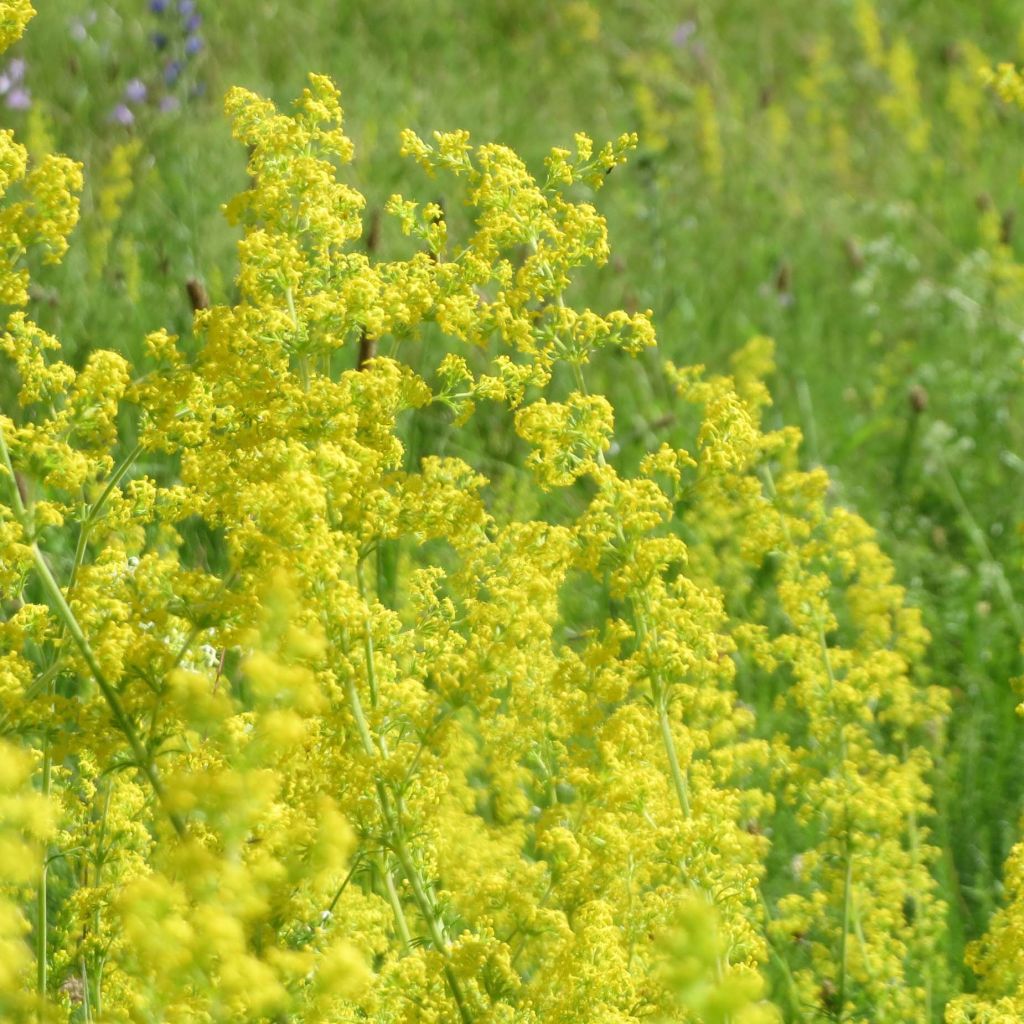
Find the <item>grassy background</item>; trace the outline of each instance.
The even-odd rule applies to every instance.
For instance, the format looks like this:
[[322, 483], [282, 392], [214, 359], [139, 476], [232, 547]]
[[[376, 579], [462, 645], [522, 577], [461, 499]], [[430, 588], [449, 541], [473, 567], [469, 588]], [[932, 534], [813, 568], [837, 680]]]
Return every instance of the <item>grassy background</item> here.
[[[542, 3], [532, 0], [470, 2], [200, 0], [202, 48], [168, 86], [165, 62], [184, 55], [175, 0], [161, 16], [140, 0], [101, 4], [48, 2], [12, 56], [25, 58], [34, 103], [28, 111], [6, 110], [7, 121], [40, 152], [51, 145], [85, 162], [88, 182], [82, 223], [65, 267], [41, 275], [33, 314], [62, 338], [73, 361], [97, 345], [139, 354], [145, 332], [164, 326], [187, 335], [191, 315], [184, 282], [198, 277], [215, 301], [230, 301], [235, 237], [219, 215], [220, 204], [245, 185], [244, 152], [232, 142], [219, 102], [229, 84], [244, 84], [286, 104], [310, 70], [326, 71], [339, 83], [358, 157], [348, 177], [377, 208], [393, 190], [428, 201], [438, 188], [397, 155], [397, 131], [468, 128], [478, 140], [504, 141], [534, 163], [581, 128], [599, 138], [637, 129], [641, 151], [609, 184], [599, 203], [610, 222], [613, 259], [578, 285], [580, 304], [654, 309], [662, 349], [672, 360], [721, 366], [752, 333], [770, 333], [778, 343], [775, 419], [804, 429], [806, 461], [830, 468], [836, 496], [872, 521], [936, 638], [921, 676], [950, 687], [954, 706], [949, 742], [939, 769], [936, 838], [947, 852], [942, 883], [951, 907], [949, 954], [958, 963], [964, 941], [980, 933], [999, 896], [1001, 865], [1019, 829], [1024, 755], [1011, 680], [1021, 673], [1024, 587], [1021, 516], [1024, 487], [1024, 278], [1021, 212], [1022, 120], [983, 92], [975, 72], [980, 62], [1024, 59], [1023, 11], [1015, 0], [878, 0], [882, 52], [865, 43], [862, 6], [843, 0], [733, 0]], [[641, 359], [596, 368], [617, 405], [624, 454], [654, 442], [671, 404], [652, 364]], [[149, 96], [126, 125], [113, 115], [133, 78], [145, 82]], [[481, 436], [471, 443], [500, 464], [506, 438]], [[439, 420], [432, 443], [457, 444]]]

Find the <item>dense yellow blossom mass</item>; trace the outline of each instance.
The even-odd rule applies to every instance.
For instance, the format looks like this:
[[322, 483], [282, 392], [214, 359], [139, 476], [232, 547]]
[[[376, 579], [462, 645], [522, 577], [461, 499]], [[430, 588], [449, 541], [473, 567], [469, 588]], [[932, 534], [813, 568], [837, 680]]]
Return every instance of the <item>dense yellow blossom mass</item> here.
[[[628, 156], [634, 137], [552, 151], [538, 180], [509, 148], [474, 144], [465, 132], [402, 137], [402, 150], [464, 204], [467, 228], [448, 224], [439, 206], [393, 196], [387, 210], [408, 240], [408, 258], [384, 262], [359, 251], [365, 199], [341, 177], [353, 153], [334, 84], [314, 75], [290, 114], [239, 88], [226, 99], [237, 140], [248, 149], [251, 186], [225, 208], [241, 229], [237, 303], [197, 312], [195, 354], [164, 331], [149, 336], [141, 365], [99, 350], [78, 371], [59, 360], [60, 344], [15, 308], [0, 339], [4, 372], [17, 374], [19, 407], [0, 417], [0, 717], [0, 1004], [6, 1021], [533, 1023], [662, 1021], [757, 1024], [784, 1019], [925, 1024], [945, 997], [927, 782], [946, 711], [943, 694], [912, 674], [927, 636], [868, 525], [828, 501], [826, 474], [799, 469], [797, 432], [763, 429], [772, 342], [754, 337], [725, 376], [666, 365], [680, 410], [676, 436], [629, 471], [614, 460], [615, 408], [588, 388], [588, 364], [607, 347], [635, 356], [656, 344], [650, 314], [572, 309], [566, 293], [577, 269], [609, 258], [606, 223], [586, 197]], [[59, 157], [31, 166], [8, 132], [0, 136], [0, 294], [12, 308], [26, 304], [26, 252], [59, 260], [76, 218], [80, 168]], [[403, 427], [431, 405], [449, 408], [459, 429], [484, 409], [518, 438], [522, 488], [547, 498], [544, 518], [520, 515], [485, 467], [439, 451], [411, 464]], [[1012, 1020], [1022, 1004], [1020, 856], [1010, 868], [1011, 904], [974, 957], [1003, 1001], [985, 1017], [954, 1009], [950, 1020]], [[765, 735], [743, 685], [787, 708], [788, 734]], [[912, 72], [895, 52], [885, 58], [897, 82], [892, 117], [910, 118]], [[0, 0], [2, 41], [21, 33], [30, 5]], [[708, 111], [707, 173], [723, 174]], [[357, 366], [361, 338], [377, 339], [381, 355]], [[207, 560], [185, 537], [200, 528], [212, 538]]]

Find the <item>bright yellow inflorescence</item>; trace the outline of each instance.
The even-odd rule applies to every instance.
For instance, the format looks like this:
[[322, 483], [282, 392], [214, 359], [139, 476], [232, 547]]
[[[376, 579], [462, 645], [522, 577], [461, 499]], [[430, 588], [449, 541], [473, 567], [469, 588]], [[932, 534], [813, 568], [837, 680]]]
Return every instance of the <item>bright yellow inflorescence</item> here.
[[[7, 1020], [172, 1022], [343, 1021], [553, 1024], [657, 1021], [757, 1024], [797, 1017], [894, 1024], [929, 1021], [944, 992], [928, 818], [930, 748], [941, 737], [944, 699], [911, 675], [927, 637], [867, 524], [827, 501], [827, 477], [798, 469], [796, 432], [762, 429], [772, 342], [756, 337], [737, 355], [730, 377], [666, 366], [678, 399], [678, 440], [649, 453], [634, 473], [616, 465], [614, 405], [588, 388], [589, 366], [611, 347], [635, 356], [656, 343], [650, 315], [573, 309], [566, 294], [576, 270], [608, 259], [606, 222], [578, 193], [598, 188], [636, 142], [629, 135], [598, 149], [584, 135], [549, 156], [540, 180], [507, 147], [472, 144], [464, 132], [402, 138], [402, 149], [429, 174], [453, 180], [469, 228], [450, 227], [440, 207], [393, 196], [387, 209], [410, 242], [408, 258], [381, 262], [358, 251], [364, 198], [339, 178], [352, 153], [334, 84], [315, 75], [289, 115], [237, 88], [226, 101], [253, 183], [226, 211], [241, 228], [237, 304], [198, 312], [195, 356], [162, 331], [149, 336], [144, 367], [99, 350], [77, 371], [59, 360], [59, 343], [16, 310], [9, 318], [0, 356], [18, 381], [18, 409], [0, 417], [0, 713], [6, 726], [0, 773], [0, 1004]], [[2, 136], [3, 296], [24, 305], [28, 248], [58, 259], [75, 219], [79, 168], [56, 157], [28, 171], [24, 149]], [[460, 430], [484, 409], [518, 438], [522, 485], [547, 512], [536, 520], [510, 513], [500, 480], [453, 454], [409, 459], [406, 426], [432, 404], [448, 408]], [[791, 730], [766, 737], [755, 703], [770, 693]], [[30, 8], [0, 0], [4, 39], [16, 37]], [[357, 367], [361, 338], [383, 353]], [[777, 864], [775, 836], [797, 856]]]

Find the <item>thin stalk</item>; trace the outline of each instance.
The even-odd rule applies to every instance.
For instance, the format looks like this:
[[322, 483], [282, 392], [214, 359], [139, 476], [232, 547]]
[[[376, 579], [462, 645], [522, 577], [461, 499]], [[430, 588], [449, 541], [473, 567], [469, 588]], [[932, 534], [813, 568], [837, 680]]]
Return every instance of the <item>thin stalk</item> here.
[[83, 956], [80, 962], [80, 969], [81, 977], [83, 1006], [86, 1024], [91, 1024], [93, 1018], [89, 988], [89, 980], [87, 967]]
[[[857, 939], [858, 943], [864, 962], [864, 968], [869, 978], [874, 982], [876, 978], [875, 972], [871, 969], [866, 939], [857, 906], [856, 899], [851, 894], [851, 920], [853, 932]], [[931, 1020], [930, 1015], [926, 1019]]]
[[[445, 961], [444, 970], [447, 982], [464, 1024], [473, 1024], [473, 1018], [468, 1008], [457, 977], [451, 967], [448, 945], [443, 933], [439, 912], [412, 859], [404, 838], [402, 826], [385, 785], [378, 779], [375, 784], [379, 804], [395, 853], [403, 872], [413, 891], [414, 900], [427, 926], [433, 945]], [[364, 751], [369, 757], [385, 756], [375, 743], [366, 718], [354, 679], [349, 679], [346, 690]], [[403, 918], [396, 916], [396, 924]]]
[[111, 474], [106, 486], [97, 501], [90, 508], [82, 530], [85, 531], [94, 524], [98, 518], [99, 513], [114, 490], [143, 451], [143, 446], [140, 441], [132, 448], [115, 468]]
[[[399, 934], [406, 951], [412, 947], [412, 937], [397, 888], [392, 870], [384, 854], [377, 859], [377, 867], [381, 874]], [[371, 707], [376, 707], [379, 697], [375, 663], [375, 651], [369, 614], [364, 619], [364, 655], [366, 660], [368, 685], [370, 693]], [[367, 603], [367, 594], [363, 570], [364, 561], [361, 557], [357, 563], [356, 571], [358, 591], [363, 602]], [[377, 738], [377, 744], [384, 757], [388, 757], [388, 747], [383, 736]], [[358, 693], [353, 690], [354, 698], [358, 702]]]
[[404, 842], [401, 837], [397, 835], [396, 852], [403, 870], [413, 889], [415, 899], [426, 922], [433, 943], [444, 959], [444, 972], [462, 1021], [466, 1024], [473, 1024], [473, 1018], [466, 1003], [459, 981], [452, 968], [446, 939], [443, 934], [440, 918], [432, 898], [420, 878], [419, 873], [412, 862]]
[[367, 668], [367, 677], [372, 707], [376, 707], [378, 700], [378, 690], [375, 667], [375, 654], [368, 607], [363, 569], [363, 561], [361, 557], [357, 563], [356, 572], [358, 592], [363, 602], [367, 607], [367, 614], [364, 621], [364, 652]]
[[412, 948], [412, 937], [394, 880], [392, 872], [386, 865], [385, 858], [381, 855], [379, 868], [381, 871], [389, 903], [392, 909], [401, 940], [407, 952]]
[[788, 961], [775, 947], [775, 941], [771, 938], [769, 927], [772, 917], [771, 911], [762, 889], [758, 885], [758, 894], [764, 911], [766, 924], [765, 928], [769, 952], [775, 959], [781, 968], [789, 990], [789, 997], [790, 1005], [798, 1020], [806, 1021], [801, 1004], [800, 993]]
[[[93, 651], [36, 541], [32, 538], [30, 546], [34, 567], [51, 607], [78, 648], [102, 694], [119, 729], [128, 741], [138, 765], [145, 775], [180, 839], [185, 837], [184, 822], [171, 806], [154, 762], [144, 747], [114, 687], [107, 679]], [[9, 452], [3, 432], [0, 427], [0, 457], [10, 477], [13, 507], [27, 539], [31, 536], [30, 522], [19, 492]]]
[[85, 507], [83, 504], [83, 518], [76, 544], [76, 548], [71, 569], [68, 576], [67, 592], [70, 596], [75, 584], [78, 572], [85, 558], [90, 522], [88, 513], [85, 513]]
[[[675, 791], [684, 819], [690, 819], [691, 813], [687, 780], [680, 764], [667, 712], [667, 687], [657, 671], [652, 679], [652, 695], [658, 708], [659, 727], [669, 764]], [[649, 594], [644, 590], [639, 598], [631, 601], [636, 619], [637, 630], [641, 643], [649, 636], [648, 616], [651, 610]], [[579, 392], [584, 395], [589, 394], [580, 364], [574, 362], [572, 366], [576, 385]], [[607, 465], [603, 452], [599, 448], [595, 457], [600, 467]], [[625, 537], [621, 522], [617, 522], [616, 527], [619, 540], [624, 543]], [[562, 304], [561, 294], [557, 301]]]
[[660, 731], [669, 762], [675, 792], [684, 818], [688, 819], [691, 815], [687, 783], [680, 766], [665, 702], [663, 698], [659, 703], [658, 714]]
[[911, 406], [904, 431], [893, 476], [892, 501], [894, 507], [903, 497], [906, 475], [914, 445], [920, 420], [920, 412]]
[[989, 545], [984, 531], [972, 513], [944, 457], [940, 457], [940, 463], [949, 495], [963, 522], [967, 534], [983, 559], [992, 566], [996, 588], [1005, 605], [1017, 635], [1024, 635], [1024, 612], [1018, 602], [1000, 562], [995, 557]]
[[[850, 828], [848, 823], [844, 838], [845, 868], [842, 929], [839, 954], [838, 1021], [842, 1021], [844, 1017], [848, 974], [847, 963], [848, 936], [850, 929], [852, 906], [853, 860], [850, 842]], [[814, 616], [823, 663], [830, 691], [835, 690], [836, 680], [823, 623], [816, 610]], [[771, 468], [766, 466], [764, 471], [766, 491], [773, 502], [777, 501], [777, 493]], [[845, 730], [840, 726], [838, 733], [839, 752], [844, 772], [848, 754]], [[779, 514], [784, 538], [789, 542], [790, 534], [788, 526], [780, 509]]]
[[[69, 594], [74, 587], [79, 569], [83, 563], [90, 529], [110, 495], [142, 451], [142, 444], [137, 444], [115, 469], [99, 498], [84, 516], [78, 537], [67, 588]], [[37, 916], [38, 920], [36, 940], [37, 975], [37, 990], [41, 1001], [45, 999], [48, 967], [47, 960], [48, 919], [47, 900], [48, 872], [50, 848], [47, 844], [37, 896]], [[43, 738], [42, 795], [49, 798], [51, 788], [52, 756], [48, 731]], [[46, 673], [46, 687], [48, 691], [59, 663], [59, 654]], [[60, 633], [61, 639], [67, 627], [62, 624]], [[9, 456], [5, 460], [10, 468]]]
[[815, 415], [810, 390], [806, 380], [802, 375], [798, 380], [796, 386], [796, 392], [806, 432], [808, 447], [812, 460], [817, 465], [822, 465]]
[[360, 864], [360, 855], [357, 854], [353, 864], [331, 901], [326, 910], [326, 914], [325, 921], [330, 918], [334, 911], [338, 902], [354, 876]]
[[849, 835], [847, 834], [845, 850], [846, 867], [844, 885], [844, 896], [842, 930], [840, 945], [839, 979], [837, 1001], [838, 999], [838, 1019], [841, 1023], [845, 1015], [845, 1008], [848, 970], [847, 957], [848, 937], [852, 906], [853, 859], [849, 841]]
[[107, 679], [88, 641], [51, 572], [43, 554], [34, 541], [31, 546], [34, 565], [53, 609], [64, 624], [83, 657], [106, 702], [119, 729], [128, 741], [136, 761], [167, 814], [179, 838], [184, 838], [186, 831], [184, 822], [172, 807], [153, 759], [143, 745], [133, 724], [125, 709], [115, 688]]

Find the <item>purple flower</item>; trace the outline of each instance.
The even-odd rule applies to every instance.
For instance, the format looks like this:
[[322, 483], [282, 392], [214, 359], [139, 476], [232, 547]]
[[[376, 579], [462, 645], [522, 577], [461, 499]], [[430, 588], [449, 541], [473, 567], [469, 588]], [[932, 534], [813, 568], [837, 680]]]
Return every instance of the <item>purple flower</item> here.
[[164, 73], [165, 82], [169, 85], [174, 84], [180, 76], [182, 69], [182, 65], [180, 61], [176, 60], [170, 60], [165, 64]]
[[186, 32], [191, 33], [196, 33], [202, 24], [202, 15], [198, 13], [195, 13], [188, 17], [185, 23]]
[[111, 120], [126, 127], [132, 125], [135, 120], [134, 114], [126, 104], [120, 103], [115, 107], [110, 116]]
[[139, 104], [145, 102], [148, 94], [148, 89], [144, 81], [139, 78], [134, 78], [128, 82], [125, 88], [124, 94], [125, 102], [133, 104]]
[[203, 39], [198, 35], [193, 34], [188, 36], [185, 43], [185, 51], [187, 55], [194, 56], [203, 50]]
[[28, 110], [31, 106], [31, 95], [30, 90], [22, 86], [16, 86], [6, 94], [6, 104], [9, 109], [16, 110]]
[[194, 14], [196, 10], [196, 5], [195, 0], [179, 0], [178, 9], [180, 15], [186, 18]]
[[180, 108], [180, 101], [177, 96], [171, 95], [166, 95], [160, 99], [159, 108], [162, 113], [170, 113], [176, 111]]
[[[26, 66], [24, 59], [17, 58], [10, 61], [4, 71], [0, 73], [0, 97], [9, 93], [13, 94], [12, 90], [17, 91], [17, 87], [23, 82]], [[24, 107], [14, 107], [14, 109], [24, 109]], [[10, 99], [7, 106], [11, 106]]]
[[157, 50], [162, 50], [167, 47], [169, 40], [167, 34], [160, 32], [156, 32], [151, 37], [152, 43]]
[[89, 28], [95, 24], [97, 20], [97, 12], [94, 10], [89, 10], [84, 15], [72, 19], [69, 24], [69, 29], [72, 39], [78, 42], [84, 42], [88, 37]]
[[678, 47], [685, 47], [690, 40], [697, 32], [697, 22], [691, 19], [680, 23], [676, 28], [672, 38], [673, 43]]
[[150, 0], [149, 7], [151, 12], [158, 15], [166, 12], [168, 4], [168, 0]]

